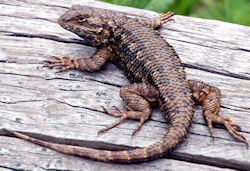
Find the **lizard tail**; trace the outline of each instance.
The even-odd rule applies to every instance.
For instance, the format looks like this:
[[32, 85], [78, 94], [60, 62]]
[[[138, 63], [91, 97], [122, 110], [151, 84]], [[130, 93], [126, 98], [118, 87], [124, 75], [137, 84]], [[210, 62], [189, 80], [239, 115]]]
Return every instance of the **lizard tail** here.
[[172, 119], [172, 123], [166, 135], [159, 141], [149, 147], [139, 148], [128, 150], [114, 151], [102, 150], [87, 148], [72, 146], [65, 145], [48, 142], [34, 138], [18, 132], [8, 130], [4, 130], [9, 133], [9, 134], [33, 143], [46, 147], [65, 154], [73, 155], [81, 157], [105, 162], [124, 163], [133, 163], [144, 162], [155, 159], [161, 157], [176, 147], [183, 139], [187, 133], [190, 126], [190, 122], [184, 123], [182, 117], [181, 119], [177, 117], [176, 119]]

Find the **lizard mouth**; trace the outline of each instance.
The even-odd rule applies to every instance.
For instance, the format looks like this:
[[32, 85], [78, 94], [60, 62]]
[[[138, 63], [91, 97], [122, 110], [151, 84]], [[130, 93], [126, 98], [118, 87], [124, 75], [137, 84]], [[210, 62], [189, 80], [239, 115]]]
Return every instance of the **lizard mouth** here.
[[61, 16], [57, 19], [57, 22], [61, 27], [66, 28], [64, 27], [65, 25], [65, 24], [70, 20], [65, 17], [68, 15], [63, 15]]

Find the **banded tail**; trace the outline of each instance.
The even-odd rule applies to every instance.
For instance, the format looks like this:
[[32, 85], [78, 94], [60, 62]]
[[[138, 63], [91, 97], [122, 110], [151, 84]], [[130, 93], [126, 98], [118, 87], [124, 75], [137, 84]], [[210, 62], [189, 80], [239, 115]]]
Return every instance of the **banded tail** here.
[[[191, 117], [188, 117], [184, 120], [179, 117], [173, 117], [170, 121], [169, 129], [166, 135], [159, 141], [149, 147], [139, 148], [128, 150], [116, 151], [100, 150], [88, 148], [82, 148], [58, 144], [48, 142], [34, 138], [18, 132], [7, 130], [5, 129], [8, 133], [21, 139], [43, 146], [62, 153], [95, 160], [100, 161], [106, 162], [121, 163], [135, 163], [144, 162], [158, 158], [163, 156], [167, 153], [175, 148], [184, 138], [187, 133], [189, 128], [191, 124]], [[188, 121], [189, 122], [184, 123], [184, 121]]]

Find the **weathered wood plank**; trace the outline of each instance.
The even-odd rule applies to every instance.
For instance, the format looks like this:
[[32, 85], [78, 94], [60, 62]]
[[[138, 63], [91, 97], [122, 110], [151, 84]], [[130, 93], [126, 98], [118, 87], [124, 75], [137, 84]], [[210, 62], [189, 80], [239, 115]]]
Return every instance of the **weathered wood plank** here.
[[[136, 123], [135, 121], [125, 121], [120, 125], [106, 133], [97, 136], [98, 130], [113, 122], [115, 118], [105, 115], [99, 106], [123, 105], [119, 97], [119, 87], [129, 83], [120, 70], [110, 64], [106, 65], [102, 71], [92, 74], [85, 72], [71, 71], [61, 74], [55, 75], [53, 70], [42, 68], [42, 61], [53, 55], [60, 56], [69, 55], [73, 57], [90, 56], [96, 49], [79, 44], [81, 40], [76, 36], [60, 28], [55, 21], [65, 10], [73, 4], [79, 4], [102, 7], [120, 11], [126, 14], [149, 17], [156, 14], [152, 12], [125, 7], [119, 7], [103, 3], [75, 0], [76, 1], [47, 1], [43, 0], [35, 1], [14, 1], [0, 0], [0, 30], [0, 78], [0, 128], [4, 128], [60, 138], [81, 140], [82, 145], [92, 140], [91, 146], [100, 147], [100, 142], [105, 142], [104, 147], [110, 149], [115, 149], [123, 145], [130, 147], [147, 146], [159, 140], [166, 131], [167, 127], [159, 111], [155, 110], [151, 118], [132, 139], [131, 135]], [[175, 16], [175, 22], [165, 26], [160, 31], [176, 50], [185, 64], [188, 77], [202, 80], [220, 88], [223, 94], [221, 115], [229, 117], [236, 123], [242, 125], [242, 132], [250, 141], [250, 75], [249, 71], [250, 65], [250, 41], [244, 37], [250, 35], [250, 28], [242, 26], [209, 20], [205, 20], [179, 16]], [[183, 144], [168, 157], [173, 159], [161, 159], [148, 163], [128, 166], [123, 164], [124, 170], [135, 169], [151, 170], [158, 169], [181, 170], [191, 168], [210, 170], [219, 168], [185, 162], [186, 161], [231, 168], [250, 168], [250, 154], [243, 144], [237, 142], [221, 127], [215, 127], [215, 142], [213, 142], [201, 114], [201, 109], [197, 106], [190, 134]], [[95, 170], [99, 167], [116, 170], [121, 165], [105, 164], [63, 155], [31, 144], [14, 138], [6, 137], [0, 137], [1, 147], [0, 166], [8, 168], [21, 169], [50, 169]], [[16, 156], [20, 161], [20, 166], [17, 161], [11, 160], [11, 156]], [[39, 156], [43, 156], [43, 160], [39, 161]], [[57, 163], [57, 157], [63, 162]], [[77, 162], [72, 169], [72, 162]], [[34, 156], [34, 160], [30, 160], [30, 156]], [[21, 152], [20, 147], [25, 147]], [[5, 153], [6, 149], [11, 152]]]
[[[204, 170], [215, 171], [219, 171], [232, 170], [230, 169], [225, 169], [199, 164], [195, 164], [171, 159], [167, 160], [161, 160], [150, 162], [151, 163], [137, 165], [137, 164], [126, 165], [118, 164], [110, 164], [92, 161], [76, 157], [68, 156], [63, 155], [51, 150], [40, 147], [17, 139], [6, 137], [0, 139], [1, 150], [0, 148], [0, 159], [1, 163], [12, 163], [8, 166], [10, 170], [19, 169], [30, 170], [30, 162], [32, 159], [34, 166], [33, 164], [32, 170], [42, 171], [45, 170], [84, 170], [82, 171], [91, 170], [106, 170], [115, 171], [119, 170], [123, 171], [142, 170], [148, 171], [159, 170], [165, 170], [159, 166], [164, 165], [163, 164], [167, 166], [168, 170], [187, 170], [191, 168], [195, 171]], [[20, 146], [24, 147], [20, 151]], [[26, 156], [25, 158], [22, 156]], [[1, 165], [0, 168], [2, 170]]]

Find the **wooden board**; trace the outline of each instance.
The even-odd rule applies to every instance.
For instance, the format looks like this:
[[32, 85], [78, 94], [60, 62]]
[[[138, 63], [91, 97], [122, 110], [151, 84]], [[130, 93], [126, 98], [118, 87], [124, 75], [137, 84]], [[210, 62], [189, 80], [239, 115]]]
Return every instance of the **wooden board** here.
[[[81, 44], [81, 39], [75, 35], [61, 28], [56, 22], [57, 18], [62, 14], [73, 4], [79, 4], [103, 8], [118, 11], [132, 17], [151, 17], [158, 14], [149, 11], [126, 7], [122, 7], [99, 2], [78, 0], [56, 0], [52, 1], [46, 0], [0, 0], [0, 110], [0, 134], [5, 135], [1, 128], [5, 128], [25, 132], [35, 136], [57, 142], [73, 143], [72, 139], [76, 140], [78, 145], [96, 148], [115, 149], [122, 149], [136, 147], [146, 147], [161, 139], [167, 130], [167, 126], [158, 109], [154, 110], [152, 116], [135, 136], [131, 137], [132, 132], [138, 122], [131, 120], [127, 120], [115, 128], [105, 133], [97, 135], [98, 130], [114, 122], [117, 118], [106, 115], [99, 106], [106, 106], [110, 108], [114, 105], [124, 107], [123, 103], [119, 97], [119, 87], [129, 84], [127, 79], [119, 69], [111, 64], [107, 64], [101, 71], [94, 73], [71, 71], [55, 75], [55, 69], [42, 68], [43, 60], [48, 59], [53, 55], [60, 56], [68, 55], [72, 57], [89, 57], [96, 49]], [[233, 122], [242, 125], [241, 133], [250, 141], [250, 43], [250, 31], [249, 27], [212, 20], [207, 20], [176, 15], [174, 23], [164, 25], [160, 30], [162, 35], [175, 49], [186, 67], [187, 77], [202, 80], [221, 89], [222, 93], [222, 103], [220, 115], [231, 118]], [[12, 137], [0, 136], [0, 169], [11, 170], [99, 170], [135, 170], [186, 170], [191, 168], [197, 170], [213, 170], [250, 169], [250, 150], [243, 144], [232, 138], [223, 127], [219, 126], [214, 127], [215, 139], [213, 143], [201, 113], [201, 107], [197, 106], [195, 110], [195, 116], [190, 133], [183, 143], [173, 152], [164, 158], [141, 164], [123, 165], [102, 163], [65, 155], [44, 148]]]

